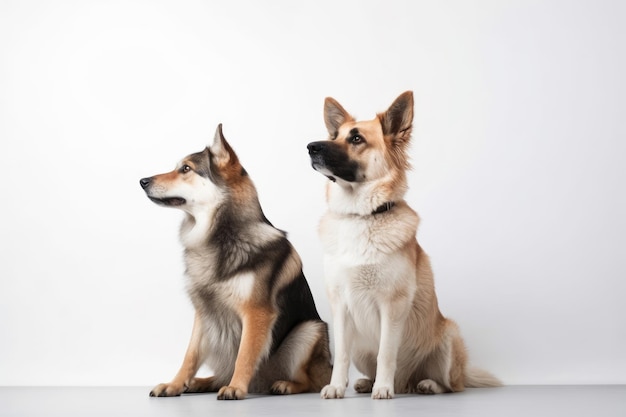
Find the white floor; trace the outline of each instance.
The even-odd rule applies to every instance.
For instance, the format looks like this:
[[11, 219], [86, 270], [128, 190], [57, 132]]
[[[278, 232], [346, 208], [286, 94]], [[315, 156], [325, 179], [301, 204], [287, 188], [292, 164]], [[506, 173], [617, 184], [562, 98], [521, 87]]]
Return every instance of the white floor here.
[[371, 400], [367, 395], [358, 395], [351, 390], [343, 400], [321, 400], [317, 394], [305, 394], [290, 396], [251, 396], [243, 401], [217, 401], [214, 394], [188, 395], [172, 398], [149, 398], [149, 388], [102, 387], [54, 388], [0, 387], [0, 417], [25, 416], [60, 416], [67, 417], [82, 416], [133, 416], [137, 417], [180, 416], [225, 416], [230, 417], [255, 416], [319, 416], [323, 417], [366, 416], [388, 417], [393, 416], [479, 416], [484, 417], [547, 416], [626, 417], [626, 385], [611, 385], [606, 386], [510, 386], [492, 389], [471, 389], [461, 393], [431, 396], [401, 395], [392, 400]]

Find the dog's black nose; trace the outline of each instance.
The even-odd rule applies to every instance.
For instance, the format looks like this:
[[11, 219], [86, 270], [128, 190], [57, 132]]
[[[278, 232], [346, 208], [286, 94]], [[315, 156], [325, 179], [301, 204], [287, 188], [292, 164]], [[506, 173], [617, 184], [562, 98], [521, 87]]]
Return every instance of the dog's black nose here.
[[150, 178], [143, 178], [141, 179], [140, 180], [140, 184], [143, 189], [147, 188], [150, 184], [152, 181], [152, 179]]
[[322, 142], [318, 142], [312, 142], [307, 145], [307, 149], [308, 149], [310, 155], [318, 153], [322, 150]]

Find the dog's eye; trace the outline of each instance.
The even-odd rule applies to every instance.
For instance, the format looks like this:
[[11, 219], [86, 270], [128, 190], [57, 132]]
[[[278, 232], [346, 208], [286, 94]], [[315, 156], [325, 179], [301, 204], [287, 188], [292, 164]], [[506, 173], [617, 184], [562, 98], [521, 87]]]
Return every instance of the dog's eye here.
[[356, 144], [363, 142], [363, 138], [359, 135], [355, 135], [351, 137], [350, 140], [351, 143]]
[[181, 169], [182, 174], [183, 173], [186, 173], [190, 171], [191, 171], [191, 167], [188, 165], [183, 165]]

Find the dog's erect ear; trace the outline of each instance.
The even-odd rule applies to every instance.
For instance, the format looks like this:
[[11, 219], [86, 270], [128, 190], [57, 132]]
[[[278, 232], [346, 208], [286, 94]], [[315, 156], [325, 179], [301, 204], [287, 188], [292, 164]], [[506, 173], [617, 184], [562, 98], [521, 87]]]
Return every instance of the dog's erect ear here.
[[384, 135], [389, 135], [393, 136], [394, 141], [399, 141], [403, 142], [409, 140], [411, 131], [413, 118], [413, 110], [414, 104], [412, 91], [406, 91], [398, 97], [384, 113], [378, 115], [381, 122]]
[[326, 97], [324, 104], [324, 119], [326, 127], [329, 133], [331, 138], [336, 138], [338, 130], [341, 125], [347, 121], [353, 121], [354, 119], [337, 101], [330, 97]]
[[220, 165], [224, 165], [228, 163], [234, 163], [238, 161], [237, 156], [232, 148], [225, 138], [222, 131], [222, 124], [220, 123], [217, 127], [214, 138], [213, 143], [209, 148], [210, 151], [214, 158], [216, 164]]

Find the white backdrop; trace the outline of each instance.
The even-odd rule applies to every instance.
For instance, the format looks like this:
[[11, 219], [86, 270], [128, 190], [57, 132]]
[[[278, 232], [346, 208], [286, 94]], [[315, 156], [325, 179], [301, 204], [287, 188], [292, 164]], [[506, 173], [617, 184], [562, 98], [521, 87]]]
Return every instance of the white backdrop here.
[[626, 6], [621, 1], [227, 1], [32, 1], [0, 2], [0, 164], [2, 175], [0, 230], [0, 385], [150, 385], [170, 379], [180, 364], [189, 336], [193, 313], [183, 288], [181, 248], [176, 237], [182, 213], [154, 206], [137, 183], [141, 177], [167, 171], [184, 155], [203, 149], [219, 122], [257, 186], [267, 217], [278, 227], [285, 229], [304, 260], [305, 271], [324, 319], [331, 320], [322, 281], [321, 252], [315, 228], [324, 209], [324, 178], [310, 168], [306, 143], [326, 137], [321, 111], [324, 97], [332, 95], [359, 118], [371, 118], [405, 90], [415, 91], [416, 111], [408, 201], [423, 217], [418, 240], [432, 257], [441, 310], [461, 325], [473, 363], [492, 371], [508, 384], [626, 383], [626, 252], [625, 191], [626, 121]]

